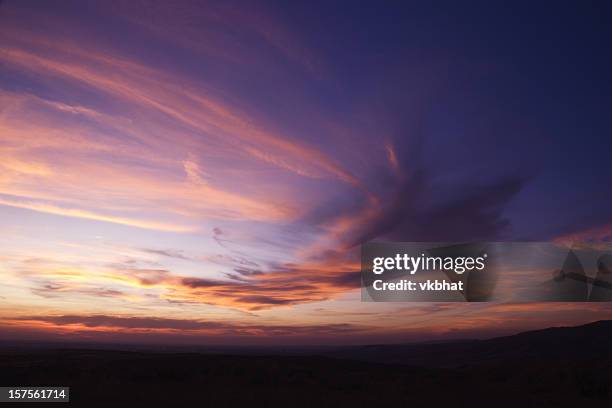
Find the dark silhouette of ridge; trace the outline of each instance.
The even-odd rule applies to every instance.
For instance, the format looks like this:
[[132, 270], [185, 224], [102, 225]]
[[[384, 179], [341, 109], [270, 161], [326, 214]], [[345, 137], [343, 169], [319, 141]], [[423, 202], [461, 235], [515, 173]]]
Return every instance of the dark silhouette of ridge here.
[[535, 360], [558, 359], [566, 359], [579, 360], [591, 358], [612, 358], [612, 320], [604, 320], [573, 327], [557, 327], [531, 331], [485, 340], [470, 340], [441, 343], [398, 345], [382, 345], [346, 348], [330, 354], [336, 357], [378, 362], [433, 367], [453, 367], [529, 359]]
[[305, 407], [320, 406], [350, 406], [361, 407], [402, 405], [436, 407], [456, 406], [463, 407], [610, 407], [612, 400], [612, 321], [600, 321], [576, 327], [550, 328], [490, 339], [431, 344], [348, 347], [331, 352], [326, 349], [298, 355], [214, 354], [160, 351], [124, 351], [104, 349], [7, 349], [0, 352], [0, 386], [70, 386], [71, 406], [97, 407], [130, 406], [249, 406], [253, 405]]

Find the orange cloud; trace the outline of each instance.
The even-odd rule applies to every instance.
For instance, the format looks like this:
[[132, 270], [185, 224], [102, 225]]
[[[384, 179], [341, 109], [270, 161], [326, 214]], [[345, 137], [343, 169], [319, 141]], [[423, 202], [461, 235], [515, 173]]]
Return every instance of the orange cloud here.
[[340, 180], [356, 185], [360, 184], [358, 180], [323, 153], [311, 147], [270, 131], [259, 125], [243, 111], [225, 104], [220, 98], [214, 99], [212, 89], [197, 89], [196, 85], [182, 86], [176, 85], [173, 77], [132, 61], [95, 54], [73, 47], [60, 47], [56, 44], [36, 38], [29, 39], [38, 47], [44, 46], [67, 54], [73, 58], [57, 58], [58, 52], [52, 56], [13, 47], [6, 47], [1, 49], [8, 63], [36, 72], [44, 71], [47, 75], [51, 74], [82, 83], [142, 108], [153, 109], [168, 115], [181, 123], [206, 134], [210, 138], [221, 138], [235, 148], [239, 149], [255, 158], [298, 174], [313, 177], [322, 177], [326, 174], [331, 175]]
[[295, 324], [256, 324], [245, 322], [229, 322], [217, 320], [179, 319], [146, 316], [142, 317], [138, 316], [104, 315], [100, 314], [84, 315], [50, 315], [26, 316], [0, 319], [0, 326], [9, 327], [13, 332], [26, 329], [42, 332], [58, 332], [72, 335], [77, 338], [86, 338], [92, 334], [115, 333], [146, 334], [169, 334], [185, 336], [203, 335], [252, 337], [261, 336], [273, 338], [279, 336], [288, 337], [305, 336], [338, 336], [363, 332], [368, 327], [342, 323], [305, 325]]
[[100, 214], [84, 210], [68, 208], [63, 208], [48, 204], [31, 202], [22, 202], [14, 200], [0, 199], [0, 205], [8, 206], [36, 211], [50, 214], [66, 216], [113, 223], [141, 228], [172, 232], [186, 232], [195, 231], [194, 227], [168, 224], [163, 223], [152, 220], [147, 221], [143, 220], [132, 219]]
[[554, 242], [567, 245], [578, 244], [591, 243], [595, 242], [606, 243], [612, 242], [612, 224], [607, 224], [590, 228], [584, 230], [566, 234], [555, 238]]
[[[4, 93], [0, 96], [7, 106], [0, 117], [0, 129], [7, 144], [0, 152], [5, 158], [3, 166], [12, 172], [0, 179], [4, 193], [13, 197], [3, 197], [3, 204], [54, 214], [177, 232], [189, 230], [182, 222], [153, 221], [138, 217], [103, 213], [114, 208], [118, 210], [137, 211], [141, 208], [166, 210], [180, 217], [203, 219], [284, 220], [296, 217], [300, 210], [291, 193], [279, 191], [282, 197], [275, 198], [255, 190], [236, 192], [219, 187], [225, 180], [217, 174], [208, 175], [204, 184], [195, 155], [203, 155], [217, 161], [224, 160], [228, 168], [238, 161], [242, 167], [258, 161], [309, 178], [330, 178], [351, 184], [372, 197], [360, 181], [333, 159], [316, 149], [270, 128], [264, 119], [251, 116], [244, 111], [228, 104], [212, 89], [177, 81], [173, 76], [111, 54], [93, 53], [72, 45], [65, 45], [20, 32], [20, 36], [9, 30], [7, 37], [13, 39], [17, 45], [1, 47], [6, 62], [22, 70], [37, 73], [42, 80], [56, 78], [87, 86], [112, 98], [113, 102], [125, 107], [126, 116], [111, 115], [92, 108], [48, 100], [36, 96]], [[130, 116], [142, 116], [152, 121], [151, 126], [136, 127]], [[176, 183], [179, 167], [190, 183]], [[232, 176], [246, 178], [249, 170], [233, 170]], [[55, 152], [72, 151], [57, 161]], [[32, 178], [45, 177], [44, 188]], [[96, 179], [96, 191], [92, 191], [89, 181]], [[225, 167], [216, 165], [216, 173], [223, 172]], [[146, 135], [147, 129], [154, 129], [155, 136]], [[122, 138], [109, 136], [117, 132], [126, 136]], [[123, 165], [128, 160], [139, 165]]]

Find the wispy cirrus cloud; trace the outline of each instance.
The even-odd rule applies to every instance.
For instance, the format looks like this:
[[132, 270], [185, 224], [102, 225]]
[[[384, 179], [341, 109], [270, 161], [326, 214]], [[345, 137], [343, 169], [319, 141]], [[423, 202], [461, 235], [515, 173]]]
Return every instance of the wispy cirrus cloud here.
[[[133, 58], [125, 57], [108, 50], [97, 52], [72, 40], [51, 41], [41, 35], [8, 25], [1, 30], [3, 62], [24, 75], [35, 75], [40, 84], [59, 81], [64, 88], [79, 92], [83, 88], [94, 95], [89, 106], [28, 93], [3, 92], [0, 96], [3, 102], [0, 125], [5, 143], [0, 153], [8, 158], [3, 166], [12, 171], [4, 178], [4, 204], [53, 214], [85, 218], [131, 226], [179, 232], [192, 230], [193, 219], [219, 219], [279, 221], [292, 220], [302, 211], [301, 204], [293, 199], [292, 189], [263, 191], [273, 182], [264, 176], [247, 191], [238, 188], [251, 171], [261, 169], [264, 175], [275, 168], [298, 177], [338, 180], [366, 191], [362, 183], [336, 160], [323, 151], [300, 140], [286, 130], [274, 126], [253, 109], [247, 110], [213, 87], [169, 71], [158, 70]], [[150, 211], [152, 201], [160, 202], [157, 213], [150, 218], [173, 218], [171, 223], [103, 213], [115, 206], [133, 213], [144, 208]], [[89, 179], [95, 179], [97, 193], [88, 190]], [[35, 179], [44, 180], [44, 190], [33, 186]]]
[[[522, 168], [531, 168], [530, 159], [546, 161], [522, 112], [515, 117], [485, 98], [491, 83], [483, 89], [480, 80], [505, 75], [488, 62], [483, 76], [482, 60], [455, 65], [456, 56], [405, 53], [399, 32], [357, 44], [355, 37], [369, 22], [345, 20], [328, 32], [324, 21], [300, 22], [293, 10], [275, 10], [276, 6], [219, 2], [183, 2], [176, 4], [152, 0], [141, 3], [123, 1], [65, 5], [4, 1], [0, 15], [0, 197], [2, 303], [6, 307], [0, 318], [20, 316], [9, 325], [66, 333], [102, 333], [192, 332], [199, 335], [308, 336], [362, 335], [360, 327], [369, 325], [400, 340], [404, 335], [474, 333], [543, 323], [548, 315], [559, 321], [578, 322], [580, 309], [568, 306], [464, 305], [401, 306], [359, 303], [359, 244], [374, 239], [411, 240], [487, 240], [511, 238], [515, 221], [527, 213], [541, 215], [521, 199], [537, 190], [549, 195], [546, 182], [529, 191], [534, 177], [530, 170], [514, 170], [519, 156]], [[606, 239], [610, 229], [606, 226], [569, 235], [570, 239]], [[592, 316], [607, 316], [602, 306], [581, 306]], [[528, 270], [511, 278], [522, 283]]]

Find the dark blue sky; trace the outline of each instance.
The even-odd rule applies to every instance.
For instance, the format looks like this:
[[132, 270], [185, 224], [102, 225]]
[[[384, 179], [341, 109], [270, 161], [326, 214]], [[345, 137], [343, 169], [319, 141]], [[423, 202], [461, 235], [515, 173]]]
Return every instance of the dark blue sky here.
[[[579, 229], [611, 220], [612, 176], [609, 157], [612, 150], [612, 82], [610, 76], [612, 69], [612, 9], [608, 2], [490, 2], [327, 2], [299, 4], [284, 12], [319, 51], [323, 52], [341, 79], [340, 91], [347, 99], [341, 99], [335, 94], [321, 97], [332, 109], [343, 110], [351, 101], [363, 98], [365, 92], [393, 110], [392, 121], [420, 119], [419, 130], [423, 138], [423, 166], [436, 168], [450, 184], [465, 182], [464, 177], [476, 182], [507, 174], [520, 174], [528, 179], [507, 212], [514, 227], [513, 238], [546, 239], [568, 229]], [[411, 128], [396, 135], [395, 139], [410, 138]]]

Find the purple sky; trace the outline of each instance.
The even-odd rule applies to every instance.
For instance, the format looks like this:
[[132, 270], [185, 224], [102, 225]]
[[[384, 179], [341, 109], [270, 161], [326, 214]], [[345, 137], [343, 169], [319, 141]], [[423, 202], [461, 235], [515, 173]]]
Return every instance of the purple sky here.
[[2, 1], [0, 7], [0, 216], [1, 338], [71, 338], [188, 343], [358, 343], [492, 335], [545, 326], [586, 322], [612, 316], [607, 304], [371, 304], [359, 302], [358, 245], [369, 240], [425, 241], [609, 239], [612, 234], [612, 173], [610, 169], [612, 85], [610, 7], [604, 2], [533, 6], [528, 3], [413, 3], [293, 2]]

